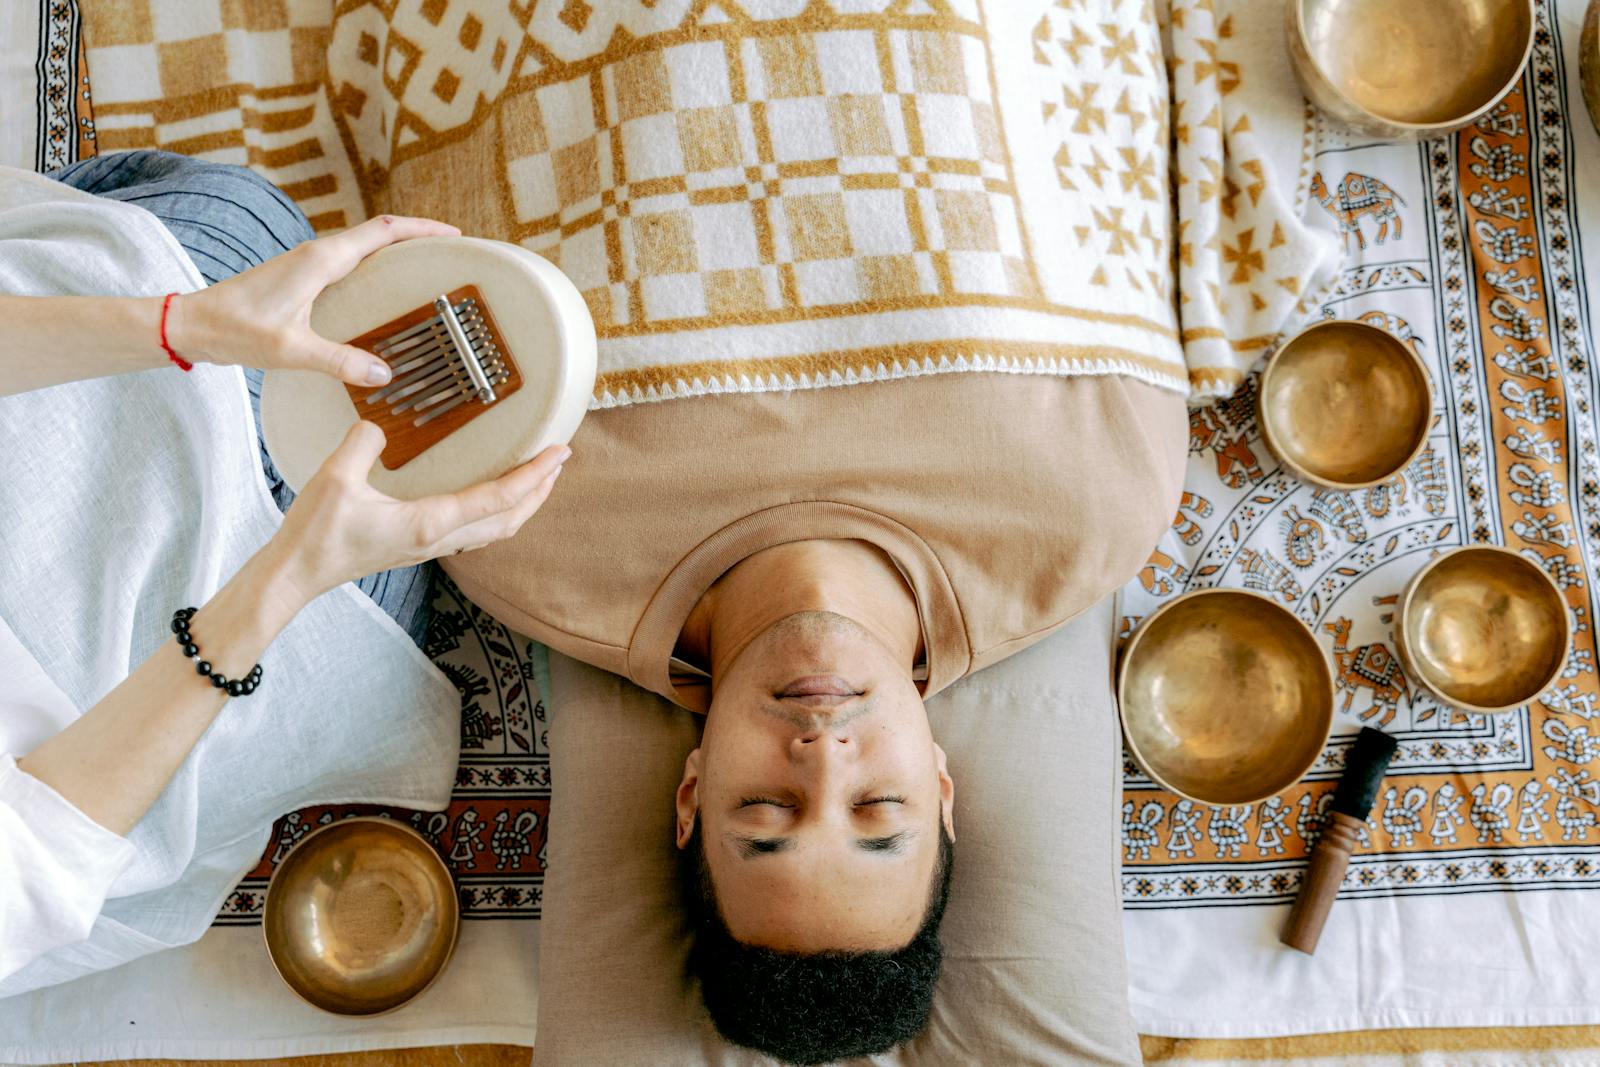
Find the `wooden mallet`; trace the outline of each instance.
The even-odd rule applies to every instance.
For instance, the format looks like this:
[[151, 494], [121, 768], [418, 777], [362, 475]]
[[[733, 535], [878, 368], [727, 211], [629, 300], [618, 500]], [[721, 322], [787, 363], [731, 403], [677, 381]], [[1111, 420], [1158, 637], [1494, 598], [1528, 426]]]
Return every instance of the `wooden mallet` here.
[[1345, 769], [1335, 792], [1329, 815], [1310, 857], [1309, 864], [1280, 940], [1283, 944], [1309, 954], [1314, 953], [1324, 925], [1377, 794], [1378, 786], [1399, 743], [1393, 737], [1370, 727], [1363, 727], [1347, 756]]

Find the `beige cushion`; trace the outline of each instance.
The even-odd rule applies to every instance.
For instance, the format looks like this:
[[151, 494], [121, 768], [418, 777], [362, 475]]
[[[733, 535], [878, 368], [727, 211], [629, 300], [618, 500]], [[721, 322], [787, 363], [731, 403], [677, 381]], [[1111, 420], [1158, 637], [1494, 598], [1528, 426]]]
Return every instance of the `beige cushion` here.
[[[930, 718], [957, 785], [955, 872], [942, 934], [946, 957], [929, 1026], [917, 1039], [873, 1064], [1123, 1064], [1140, 1062], [1128, 1009], [1119, 899], [1118, 841], [1121, 747], [1110, 682], [1111, 609], [1106, 601], [1054, 634], [1002, 663], [961, 680], [928, 702]], [[555, 782], [541, 936], [541, 982], [535, 1061], [537, 1067], [576, 1065], [755, 1065], [772, 1060], [728, 1046], [717, 1036], [686, 968], [689, 943], [672, 846], [673, 796], [685, 757], [698, 741], [700, 719], [620, 677], [551, 653], [550, 748]]]

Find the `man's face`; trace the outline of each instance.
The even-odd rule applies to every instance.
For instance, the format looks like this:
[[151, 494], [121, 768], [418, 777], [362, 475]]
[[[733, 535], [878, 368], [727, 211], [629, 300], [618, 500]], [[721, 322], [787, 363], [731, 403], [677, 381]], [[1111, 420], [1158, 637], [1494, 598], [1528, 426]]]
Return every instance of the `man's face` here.
[[[718, 679], [700, 748], [690, 754], [677, 798], [679, 847], [685, 846], [698, 816], [709, 871], [729, 933], [742, 942], [788, 952], [898, 949], [914, 936], [927, 909], [941, 821], [952, 835], [953, 787], [942, 750], [933, 742], [920, 694], [906, 670], [869, 632], [842, 615], [822, 611], [789, 615], [762, 632]], [[791, 695], [808, 688], [840, 688], [846, 692]]]

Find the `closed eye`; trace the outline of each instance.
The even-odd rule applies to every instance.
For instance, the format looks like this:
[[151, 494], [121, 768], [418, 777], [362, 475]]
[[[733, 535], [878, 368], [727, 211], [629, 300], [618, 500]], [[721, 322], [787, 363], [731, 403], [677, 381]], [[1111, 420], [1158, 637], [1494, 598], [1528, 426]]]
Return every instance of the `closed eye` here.
[[905, 799], [903, 796], [892, 795], [876, 797], [864, 800], [857, 803], [856, 807], [868, 807], [876, 805], [891, 804], [905, 804]]
[[765, 805], [785, 809], [790, 809], [794, 806], [769, 797], [751, 797], [741, 799], [737, 805], [739, 809], [756, 806]]

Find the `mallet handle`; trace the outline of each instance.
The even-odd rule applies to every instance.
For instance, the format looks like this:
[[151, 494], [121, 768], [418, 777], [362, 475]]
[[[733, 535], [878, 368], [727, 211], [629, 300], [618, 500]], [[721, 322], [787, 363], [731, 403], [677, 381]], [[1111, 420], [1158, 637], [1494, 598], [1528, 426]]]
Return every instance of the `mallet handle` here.
[[1314, 953], [1330, 909], [1334, 903], [1351, 855], [1357, 846], [1363, 821], [1342, 812], [1331, 812], [1313, 851], [1299, 891], [1287, 921], [1280, 935], [1283, 944], [1309, 954]]

